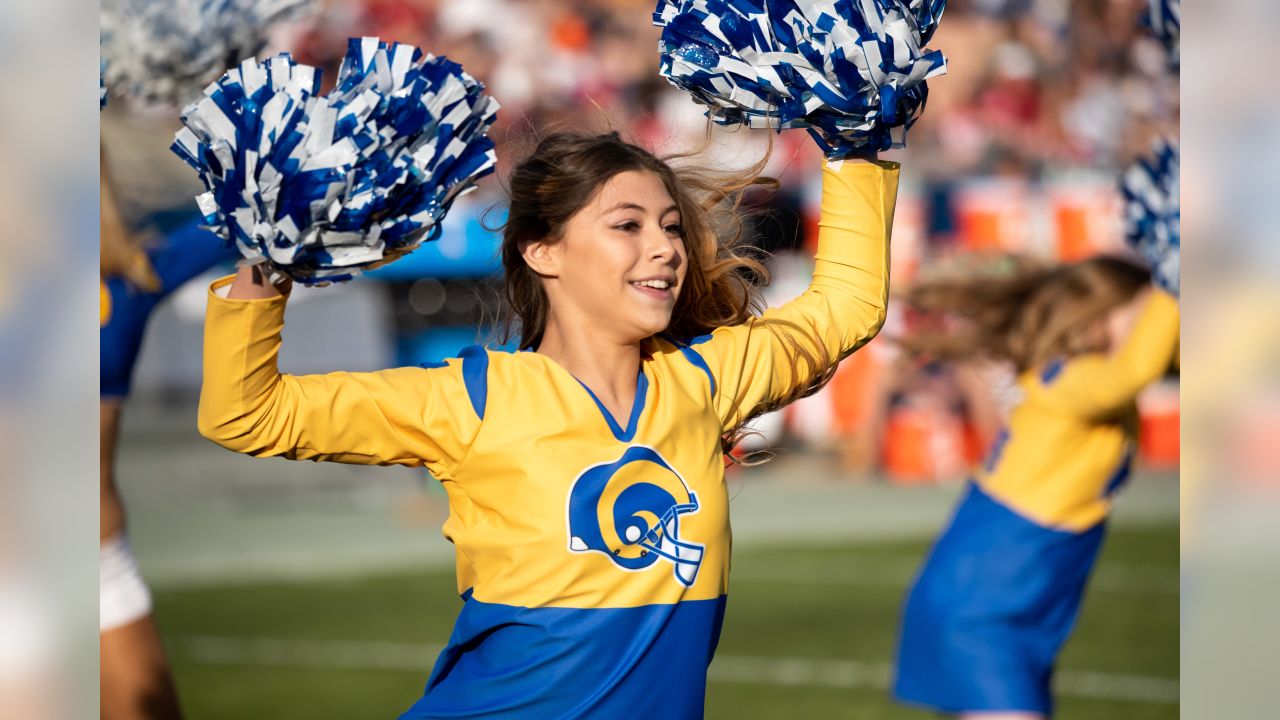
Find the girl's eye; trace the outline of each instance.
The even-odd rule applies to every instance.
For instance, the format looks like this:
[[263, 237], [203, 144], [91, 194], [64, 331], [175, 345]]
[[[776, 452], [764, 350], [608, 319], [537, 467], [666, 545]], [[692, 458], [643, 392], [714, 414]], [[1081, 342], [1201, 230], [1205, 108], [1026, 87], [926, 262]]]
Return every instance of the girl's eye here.
[[640, 226], [634, 221], [627, 221], [614, 227], [617, 229], [626, 232], [633, 232], [638, 230]]
[[683, 237], [683, 226], [679, 224], [670, 224], [665, 227], [664, 231], [672, 235], [679, 236]]

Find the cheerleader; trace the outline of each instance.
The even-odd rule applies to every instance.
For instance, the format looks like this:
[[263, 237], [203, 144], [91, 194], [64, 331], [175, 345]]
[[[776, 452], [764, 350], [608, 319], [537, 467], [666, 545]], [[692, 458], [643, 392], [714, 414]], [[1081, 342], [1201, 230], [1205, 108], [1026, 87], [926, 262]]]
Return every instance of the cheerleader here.
[[131, 237], [119, 213], [104, 168], [100, 183], [101, 195], [100, 394], [100, 669], [102, 718], [180, 718], [172, 677], [152, 618], [150, 593], [139, 572], [126, 531], [125, 514], [115, 479], [115, 459], [120, 419], [147, 323], [154, 308], [177, 287], [233, 255], [216, 236], [191, 224], [183, 227], [147, 248]]
[[[653, 17], [663, 27], [661, 72], [706, 105], [716, 122], [809, 128], [827, 152], [816, 265], [808, 291], [788, 304], [758, 314], [756, 284], [765, 268], [739, 251], [738, 200], [764, 165], [738, 175], [697, 168], [687, 156], [675, 165], [613, 135], [550, 134], [512, 172], [502, 247], [508, 315], [519, 339], [517, 353], [472, 346], [438, 366], [316, 376], [281, 375], [276, 363], [290, 281], [336, 281], [409, 250], [440, 205], [416, 209], [417, 197], [450, 199], [456, 192], [426, 187], [408, 202], [392, 203], [400, 185], [371, 171], [358, 208], [332, 207], [328, 199], [355, 203], [342, 175], [299, 184], [315, 202], [294, 204], [282, 228], [272, 205], [285, 196], [242, 179], [250, 171], [287, 187], [297, 162], [261, 168], [266, 152], [215, 163], [201, 159], [222, 147], [224, 159], [241, 151], [223, 137], [237, 123], [267, 148], [289, 136], [261, 123], [238, 120], [236, 95], [256, 95], [247, 115], [290, 82], [307, 83], [292, 97], [308, 98], [312, 76], [280, 61], [270, 67], [271, 83], [250, 67], [239, 73], [248, 83], [227, 83], [181, 147], [212, 189], [205, 204], [216, 207], [250, 264], [210, 287], [199, 430], [224, 447], [256, 456], [425, 467], [444, 485], [451, 509], [443, 534], [455, 545], [462, 610], [421, 696], [403, 718], [493, 718], [702, 717], [707, 669], [717, 644], [728, 594], [730, 531], [723, 457], [749, 420], [816, 390], [841, 360], [874, 337], [884, 321], [888, 289], [888, 245], [900, 170], [876, 153], [900, 142], [923, 106], [924, 78], [942, 71], [940, 53], [921, 54], [921, 27], [905, 13], [918, 11], [931, 31], [941, 3], [861, 5], [851, 19], [808, 4], [798, 14], [774, 7], [708, 6], [699, 2], [663, 2]], [[350, 105], [348, 88], [393, 89], [368, 68], [406, 51], [354, 40], [335, 94], [315, 103], [357, 118], [336, 128], [375, 145], [409, 127], [403, 121], [379, 131], [396, 102]], [[406, 175], [406, 183], [459, 176], [443, 162]], [[289, 152], [344, 153], [328, 132]], [[477, 96], [465, 110], [438, 112], [482, 118], [485, 103]], [[421, 152], [375, 168], [408, 167], [431, 155]], [[873, 71], [853, 56], [865, 52], [885, 58]], [[386, 66], [439, 76], [392, 59]], [[465, 157], [482, 146], [451, 142]], [[475, 154], [467, 170], [492, 167]], [[744, 21], [762, 30], [744, 34]]]
[[1174, 296], [1151, 285], [1151, 273], [1127, 260], [1101, 257], [1057, 268], [1022, 268], [1012, 275], [923, 282], [905, 295], [905, 302], [940, 322], [902, 339], [909, 351], [949, 360], [1002, 360], [1016, 368], [1019, 399], [911, 587], [903, 611], [892, 694], [902, 702], [969, 717], [1016, 719], [1044, 718], [1052, 714], [1051, 682], [1056, 656], [1072, 630], [1115, 498], [1129, 477], [1138, 426], [1137, 395], [1169, 369], [1179, 345], [1179, 308]]
[[[117, 487], [114, 466], [121, 414], [149, 318], [157, 305], [186, 281], [239, 254], [218, 237], [192, 223], [148, 246], [127, 231], [101, 158], [100, 401], [100, 713], [105, 720], [181, 717], [171, 674], [151, 613], [151, 595], [139, 572], [128, 538], [124, 508]], [[164, 3], [106, 0], [100, 6], [100, 109], [106, 107], [109, 95], [156, 109], [180, 107], [200, 92], [227, 64], [252, 56], [265, 45], [266, 35], [277, 22], [303, 14], [307, 0], [182, 0]]]
[[225, 447], [256, 456], [426, 467], [446, 487], [451, 511], [443, 532], [456, 548], [461, 614], [421, 698], [403, 717], [701, 717], [706, 675], [719, 634], [727, 598], [730, 538], [722, 440], [751, 418], [803, 395], [834, 363], [874, 337], [883, 322], [887, 292], [887, 248], [898, 180], [898, 166], [868, 158], [825, 169], [822, 226], [813, 283], [801, 298], [757, 317], [751, 313], [754, 290], [741, 271], [763, 269], [733, 251], [736, 233], [720, 234], [707, 209], [707, 197], [724, 197], [708, 175], [674, 167], [616, 136], [549, 136], [514, 170], [502, 249], [510, 309], [519, 322], [519, 353], [472, 347], [437, 367], [314, 376], [283, 376], [275, 368], [289, 286], [269, 283], [258, 265], [212, 285], [206, 324], [204, 381], [199, 414], [201, 433]]

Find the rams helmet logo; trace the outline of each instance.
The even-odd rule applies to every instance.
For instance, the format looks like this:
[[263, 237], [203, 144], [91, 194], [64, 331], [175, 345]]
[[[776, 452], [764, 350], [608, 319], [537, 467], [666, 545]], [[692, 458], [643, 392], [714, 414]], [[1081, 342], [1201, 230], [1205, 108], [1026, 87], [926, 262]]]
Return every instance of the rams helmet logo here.
[[645, 570], [661, 560], [672, 563], [675, 578], [685, 586], [693, 586], [703, 555], [704, 545], [688, 542], [680, 537], [680, 516], [697, 512], [700, 504], [683, 479], [657, 451], [645, 446], [630, 446], [618, 460], [589, 467], [580, 474], [571, 487], [568, 500], [569, 550], [576, 553], [598, 552], [608, 556], [617, 566], [630, 571]]

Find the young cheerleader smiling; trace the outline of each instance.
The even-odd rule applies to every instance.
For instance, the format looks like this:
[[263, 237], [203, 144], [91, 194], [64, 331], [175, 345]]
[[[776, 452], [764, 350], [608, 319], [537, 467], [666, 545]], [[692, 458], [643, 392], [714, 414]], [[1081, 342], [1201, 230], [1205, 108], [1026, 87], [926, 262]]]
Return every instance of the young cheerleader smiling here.
[[1101, 257], [1058, 268], [1021, 268], [1006, 277], [972, 277], [923, 283], [906, 294], [905, 302], [941, 322], [902, 340], [909, 350], [943, 359], [1003, 360], [1015, 366], [1021, 397], [948, 525], [935, 544], [905, 602], [893, 692], [899, 700], [970, 718], [1034, 720], [1052, 713], [1050, 686], [1056, 656], [1071, 630], [1103, 538], [1113, 499], [1128, 478], [1138, 424], [1136, 397], [1142, 389], [1162, 376], [1175, 357], [1179, 335], [1179, 309], [1172, 295], [1152, 287], [1148, 271], [1125, 260]]
[[421, 697], [404, 718], [453, 717], [702, 717], [707, 668], [718, 641], [728, 590], [730, 530], [721, 441], [753, 416], [798, 398], [823, 380], [835, 363], [874, 337], [884, 320], [888, 288], [887, 253], [898, 179], [897, 166], [868, 155], [825, 166], [819, 246], [812, 285], [799, 299], [761, 314], [753, 312], [758, 264], [735, 252], [738, 231], [722, 221], [737, 191], [756, 181], [674, 166], [616, 136], [559, 134], [548, 137], [510, 175], [510, 209], [502, 246], [509, 309], [518, 319], [521, 352], [509, 353], [472, 346], [440, 366], [317, 376], [281, 375], [276, 362], [289, 288], [268, 283], [261, 266], [247, 266], [210, 288], [200, 432], [225, 447], [256, 456], [425, 467], [444, 484], [451, 506], [443, 534], [456, 546], [461, 613]]

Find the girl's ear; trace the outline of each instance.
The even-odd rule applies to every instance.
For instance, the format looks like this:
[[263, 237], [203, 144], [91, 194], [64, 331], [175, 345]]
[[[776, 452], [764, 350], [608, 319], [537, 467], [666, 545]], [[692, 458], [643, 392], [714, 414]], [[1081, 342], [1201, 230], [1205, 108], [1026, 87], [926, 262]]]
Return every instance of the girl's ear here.
[[537, 274], [544, 277], [558, 277], [560, 270], [560, 247], [562, 243], [549, 242], [545, 239], [522, 241], [519, 246], [520, 252], [527, 265]]

